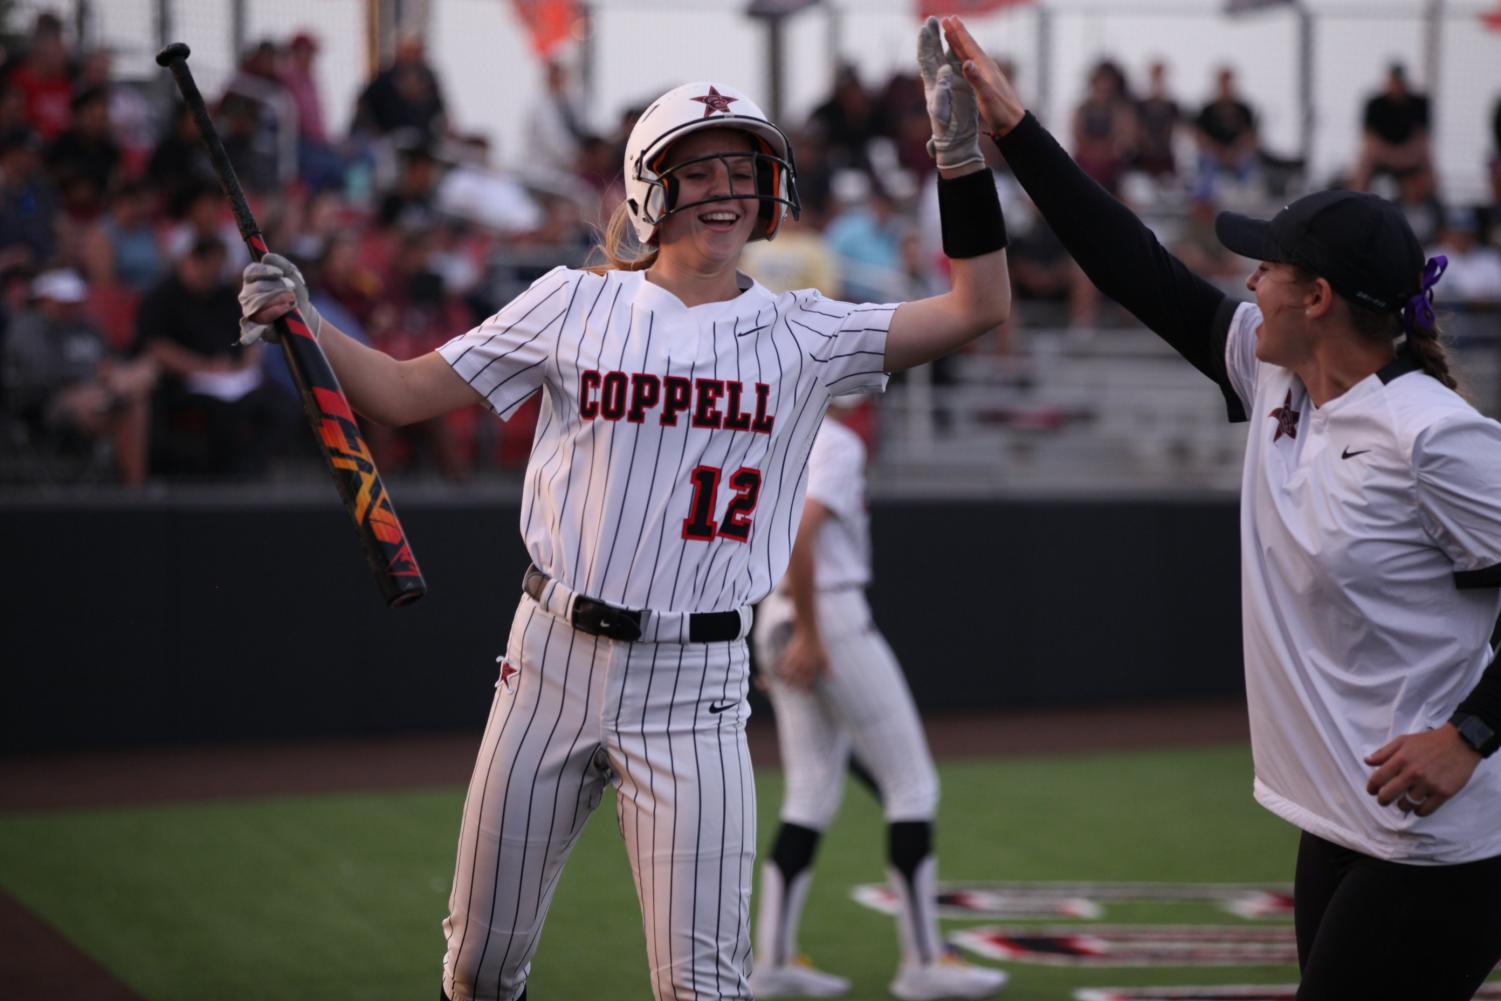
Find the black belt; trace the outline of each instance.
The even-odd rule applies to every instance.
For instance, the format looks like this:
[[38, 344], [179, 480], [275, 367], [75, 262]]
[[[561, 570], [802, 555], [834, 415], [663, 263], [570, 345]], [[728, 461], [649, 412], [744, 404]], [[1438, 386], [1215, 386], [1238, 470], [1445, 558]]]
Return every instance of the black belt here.
[[[593, 635], [629, 642], [640, 641], [644, 615], [642, 611], [621, 608], [580, 595], [575, 594], [570, 621], [575, 628]], [[689, 642], [698, 643], [731, 641], [739, 637], [742, 626], [740, 613], [736, 611], [689, 614]], [[551, 580], [550, 576], [533, 565], [528, 568], [523, 585], [524, 592], [540, 603], [546, 586]]]

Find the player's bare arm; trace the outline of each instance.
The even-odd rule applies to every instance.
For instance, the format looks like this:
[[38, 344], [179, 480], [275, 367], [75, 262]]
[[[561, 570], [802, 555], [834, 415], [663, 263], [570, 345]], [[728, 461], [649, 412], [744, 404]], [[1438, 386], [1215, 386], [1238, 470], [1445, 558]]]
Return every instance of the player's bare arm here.
[[241, 343], [249, 346], [266, 337], [274, 321], [298, 307], [314, 332], [353, 407], [360, 414], [379, 423], [398, 426], [420, 422], [480, 401], [480, 397], [436, 351], [404, 362], [352, 339], [318, 314], [309, 304], [305, 283], [298, 269], [283, 257], [272, 254], [246, 267], [240, 299], [243, 311]]
[[816, 577], [816, 553], [819, 528], [830, 515], [829, 509], [817, 500], [807, 499], [786, 572], [785, 584], [795, 610], [792, 635], [775, 669], [780, 678], [793, 687], [808, 688], [827, 668], [827, 655], [819, 629]]
[[1005, 256], [1005, 235], [989, 169], [979, 149], [980, 118], [976, 93], [969, 83], [958, 50], [944, 51], [938, 19], [930, 17], [918, 35], [918, 61], [933, 132], [928, 148], [938, 164], [940, 213], [944, 221], [944, 250], [951, 260], [952, 289], [940, 295], [903, 304], [897, 309], [890, 324], [884, 361], [888, 371], [898, 371], [941, 357], [1007, 321], [1010, 310], [1010, 285]]

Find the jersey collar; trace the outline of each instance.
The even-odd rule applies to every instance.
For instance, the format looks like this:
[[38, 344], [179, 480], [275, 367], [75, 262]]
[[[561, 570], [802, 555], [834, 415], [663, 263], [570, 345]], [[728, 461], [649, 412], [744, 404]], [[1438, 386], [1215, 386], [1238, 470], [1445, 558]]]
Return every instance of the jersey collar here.
[[1410, 372], [1421, 370], [1421, 363], [1407, 347], [1404, 345], [1399, 347], [1393, 359], [1375, 373], [1383, 385], [1391, 383], [1395, 379]]

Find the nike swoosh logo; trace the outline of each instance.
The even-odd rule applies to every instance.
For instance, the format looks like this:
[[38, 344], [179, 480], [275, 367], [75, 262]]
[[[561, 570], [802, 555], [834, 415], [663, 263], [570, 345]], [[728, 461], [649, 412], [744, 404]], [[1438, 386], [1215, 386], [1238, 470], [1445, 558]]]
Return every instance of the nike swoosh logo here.
[[708, 707], [708, 711], [712, 714], [719, 714], [735, 706], [738, 703], [733, 701], [720, 705], [712, 704]]
[[1368, 453], [1371, 450], [1361, 450], [1351, 451], [1347, 445], [1341, 455], [1341, 459], [1349, 459], [1356, 456]]

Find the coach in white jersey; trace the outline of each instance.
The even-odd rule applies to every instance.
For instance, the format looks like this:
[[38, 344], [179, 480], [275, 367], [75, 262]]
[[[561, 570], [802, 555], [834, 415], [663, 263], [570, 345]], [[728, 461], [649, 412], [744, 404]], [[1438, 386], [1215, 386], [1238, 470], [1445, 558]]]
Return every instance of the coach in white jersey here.
[[[507, 1001], [524, 996], [531, 962], [563, 863], [607, 785], [616, 787], [617, 818], [636, 883], [647, 945], [650, 988], [657, 999], [748, 998], [751, 949], [748, 908], [755, 840], [753, 780], [744, 737], [750, 608], [782, 576], [801, 512], [808, 452], [831, 396], [883, 388], [888, 374], [949, 352], [1003, 321], [1010, 309], [1003, 220], [979, 150], [974, 96], [944, 53], [935, 22], [922, 35], [928, 91], [953, 264], [951, 292], [907, 304], [849, 304], [804, 291], [773, 295], [736, 269], [747, 240], [770, 239], [798, 205], [793, 153], [784, 135], [743, 92], [722, 83], [691, 83], [666, 92], [646, 109], [628, 140], [624, 166], [626, 198], [606, 233], [604, 267], [553, 270], [492, 318], [429, 355], [401, 362], [351, 340], [310, 313], [295, 269], [278, 257], [247, 269], [241, 297], [248, 340], [295, 295], [356, 410], [376, 421], [404, 426], [481, 400], [503, 419], [540, 391], [542, 407], [524, 486], [521, 528], [532, 562], [500, 667], [494, 702], [464, 810], [446, 937], [443, 988], [451, 1001]], [[599, 984], [598, 997], [636, 996], [641, 989], [621, 982]]]
[[1000, 990], [1008, 978], [1003, 971], [968, 964], [946, 950], [938, 928], [936, 909], [937, 860], [933, 852], [933, 822], [939, 795], [937, 776], [913, 699], [894, 654], [874, 624], [864, 592], [871, 579], [871, 545], [865, 495], [866, 448], [858, 435], [843, 423], [837, 406], [819, 429], [810, 458], [804, 511], [786, 576], [758, 610], [753, 639], [775, 713], [786, 786], [770, 859], [762, 864], [752, 985], [756, 997], [835, 997], [849, 992], [849, 980], [817, 969], [799, 953], [797, 935], [818, 842], [839, 808], [851, 753], [873, 778], [887, 819], [888, 877], [896, 898], [900, 964], [890, 991], [905, 1001], [985, 997]]
[[1256, 303], [1236, 303], [1185, 269], [1128, 210], [1087, 179], [1017, 99], [1009, 84], [958, 25], [949, 25], [949, 42], [980, 70], [968, 74], [1017, 178], [1090, 278], [1222, 387], [1233, 420], [1250, 420], [1241, 497], [1244, 656], [1258, 802], [1302, 830], [1294, 890], [1302, 1001], [1469, 999], [1501, 957], [1501, 772], [1491, 760], [1501, 728], [1501, 672], [1488, 641], [1501, 606], [1501, 429], [1458, 395], [1438, 338], [1430, 297], [1444, 260], [1427, 261], [1399, 209], [1373, 196], [1331, 190], [1302, 197], [1267, 222], [1222, 214], [1216, 230], [1229, 249], [1261, 262], [1247, 281]]

